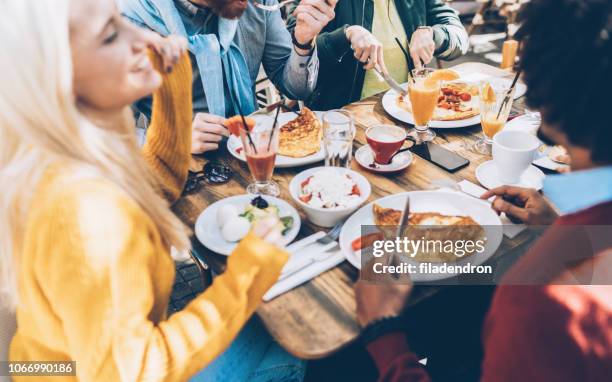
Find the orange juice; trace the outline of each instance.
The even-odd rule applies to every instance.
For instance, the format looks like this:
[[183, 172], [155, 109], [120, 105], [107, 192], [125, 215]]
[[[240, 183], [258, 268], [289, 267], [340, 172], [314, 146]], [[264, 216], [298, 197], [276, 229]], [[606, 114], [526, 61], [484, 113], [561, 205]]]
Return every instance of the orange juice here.
[[502, 53], [502, 61], [500, 67], [502, 69], [510, 69], [514, 66], [516, 58], [518, 47], [518, 41], [511, 39], [503, 42]]
[[439, 86], [437, 82], [434, 84], [423, 81], [417, 81], [417, 84], [410, 84], [409, 89], [409, 95], [412, 107], [412, 111], [414, 118], [415, 126], [426, 126], [431, 119], [435, 110], [440, 92]]
[[498, 119], [493, 116], [489, 116], [482, 118], [481, 123], [484, 133], [487, 138], [492, 139], [496, 134], [502, 130], [505, 125], [505, 119]]

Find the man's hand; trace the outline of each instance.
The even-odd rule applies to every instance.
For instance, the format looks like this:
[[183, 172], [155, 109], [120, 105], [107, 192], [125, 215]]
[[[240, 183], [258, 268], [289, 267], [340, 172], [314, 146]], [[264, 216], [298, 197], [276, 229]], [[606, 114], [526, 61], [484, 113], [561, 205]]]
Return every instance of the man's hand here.
[[435, 49], [435, 43], [433, 37], [433, 29], [429, 28], [419, 28], [412, 35], [409, 48], [412, 59], [416, 68], [420, 68], [424, 64], [428, 64], [432, 61]]
[[558, 215], [554, 209], [540, 193], [533, 189], [524, 188], [512, 186], [503, 186], [488, 191], [481, 196], [482, 199], [488, 199], [493, 196], [496, 196], [493, 202], [492, 207], [498, 214], [505, 213], [509, 218], [513, 218], [529, 225], [550, 225], [557, 219]]
[[296, 40], [301, 44], [306, 44], [315, 39], [320, 32], [330, 21], [334, 19], [335, 15], [334, 9], [338, 0], [302, 0], [292, 14], [296, 17], [296, 25], [294, 31]]
[[355, 286], [355, 291], [357, 306], [357, 317], [359, 324], [363, 327], [376, 320], [386, 317], [400, 315], [405, 306], [413, 286], [411, 283], [407, 284], [402, 284], [389, 281], [375, 284], [360, 280]]
[[224, 136], [228, 137], [229, 133], [227, 129], [223, 124], [225, 120], [224, 118], [218, 116], [205, 113], [197, 113], [193, 121], [192, 128], [192, 154], [201, 154], [208, 151], [217, 150], [220, 142]]
[[347, 38], [350, 42], [356, 59], [365, 64], [365, 69], [370, 69], [377, 67], [386, 74], [387, 70], [384, 63], [383, 50], [383, 46], [373, 34], [363, 27], [356, 25], [347, 27], [345, 34]]

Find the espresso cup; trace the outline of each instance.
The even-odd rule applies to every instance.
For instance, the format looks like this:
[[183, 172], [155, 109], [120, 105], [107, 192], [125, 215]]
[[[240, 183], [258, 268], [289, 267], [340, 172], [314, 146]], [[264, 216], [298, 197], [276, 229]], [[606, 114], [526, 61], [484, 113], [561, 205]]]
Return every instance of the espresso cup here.
[[374, 160], [376, 163], [385, 165], [390, 163], [392, 158], [400, 149], [404, 143], [407, 135], [405, 130], [400, 127], [392, 125], [377, 125], [371, 127], [366, 130], [366, 139], [374, 154]]
[[502, 131], [494, 136], [492, 152], [494, 164], [496, 165], [498, 173], [498, 179], [505, 184], [515, 184], [519, 182], [521, 177], [531, 164], [541, 143], [537, 137], [529, 133], [516, 131]]

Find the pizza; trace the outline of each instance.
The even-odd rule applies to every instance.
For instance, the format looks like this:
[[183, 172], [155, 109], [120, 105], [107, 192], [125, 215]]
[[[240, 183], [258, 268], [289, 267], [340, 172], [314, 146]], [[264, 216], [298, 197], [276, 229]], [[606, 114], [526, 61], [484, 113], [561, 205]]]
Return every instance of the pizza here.
[[322, 129], [321, 123], [315, 114], [309, 109], [304, 107], [301, 111], [298, 117], [282, 126], [280, 129], [278, 154], [295, 158], [302, 158], [316, 153], [321, 149]]
[[479, 114], [478, 97], [479, 92], [478, 87], [461, 82], [455, 82], [447, 84], [441, 88], [441, 93], [438, 99], [438, 104], [434, 115], [434, 119], [445, 121], [468, 119]]

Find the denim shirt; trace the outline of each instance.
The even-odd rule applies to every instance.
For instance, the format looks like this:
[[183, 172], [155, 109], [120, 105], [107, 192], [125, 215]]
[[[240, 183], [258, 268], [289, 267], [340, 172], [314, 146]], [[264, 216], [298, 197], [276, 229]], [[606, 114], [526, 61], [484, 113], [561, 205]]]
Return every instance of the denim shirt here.
[[[290, 35], [281, 16], [279, 11], [271, 12], [258, 9], [250, 1], [248, 7], [240, 18], [234, 41], [242, 52], [247, 64], [252, 83], [255, 84], [262, 64], [267, 76], [278, 89], [289, 98], [302, 100], [308, 98], [316, 86], [319, 63], [316, 50], [309, 56], [301, 56], [294, 50]], [[209, 33], [217, 33], [217, 16], [208, 9], [196, 6], [187, 0], [167, 0], [175, 3], [188, 34]], [[193, 105], [194, 113], [209, 112], [198, 68], [192, 55], [193, 75]], [[139, 110], [149, 117], [151, 113], [151, 97], [138, 102], [136, 106]], [[237, 113], [228, 105], [226, 111], [226, 117]], [[229, 99], [229, 91], [225, 88], [226, 105], [232, 104]], [[264, 4], [274, 4], [278, 0], [264, 0]]]

